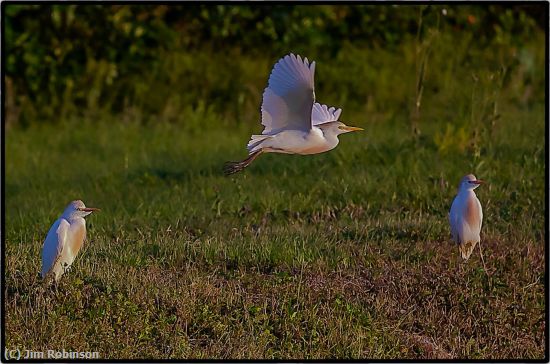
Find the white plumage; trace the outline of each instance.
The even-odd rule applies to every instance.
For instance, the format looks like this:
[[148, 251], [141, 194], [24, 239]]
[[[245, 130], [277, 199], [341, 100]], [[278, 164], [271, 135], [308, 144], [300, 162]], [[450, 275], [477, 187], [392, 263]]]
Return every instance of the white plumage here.
[[348, 126], [338, 121], [342, 110], [315, 102], [314, 83], [315, 62], [309, 62], [307, 58], [302, 59], [299, 55], [290, 54], [279, 60], [274, 66], [268, 81], [268, 87], [264, 90], [261, 111], [263, 130], [261, 135], [252, 135], [247, 147], [250, 156], [241, 162], [227, 162], [225, 168], [225, 174], [231, 174], [240, 171], [246, 167], [262, 153], [278, 153], [307, 155], [325, 152], [334, 148], [338, 145], [338, 134], [364, 129]]
[[44, 242], [42, 253], [42, 269], [41, 274], [43, 279], [50, 273], [54, 274], [55, 281], [58, 281], [67, 269], [71, 266], [85, 239], [86, 235], [86, 225], [84, 217], [95, 211], [100, 211], [96, 208], [87, 208], [81, 200], [75, 200], [70, 203], [60, 217], [54, 222], [49, 231]]
[[474, 175], [470, 174], [463, 177], [459, 185], [458, 194], [454, 199], [450, 211], [449, 216], [452, 238], [459, 246], [462, 258], [467, 260], [475, 247], [480, 241], [480, 235], [483, 216], [481, 204], [474, 191], [483, 181], [477, 180]]
[[327, 105], [322, 105], [316, 102], [313, 106], [312, 113], [312, 125], [317, 125], [333, 121], [337, 121], [343, 109], [332, 107], [327, 107]]

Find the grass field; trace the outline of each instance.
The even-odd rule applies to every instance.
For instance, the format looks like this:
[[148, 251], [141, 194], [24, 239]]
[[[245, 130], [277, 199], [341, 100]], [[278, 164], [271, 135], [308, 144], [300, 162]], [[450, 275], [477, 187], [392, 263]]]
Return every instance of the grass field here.
[[[246, 123], [235, 124], [219, 113], [191, 108], [177, 118], [187, 123], [124, 123], [111, 116], [77, 119], [69, 123], [6, 129], [5, 203], [5, 307], [7, 348], [97, 351], [102, 358], [406, 358], [543, 359], [545, 338], [544, 243], [545, 189], [544, 98], [523, 102], [515, 81], [498, 92], [499, 116], [485, 122], [492, 88], [471, 86], [469, 71], [488, 79], [489, 72], [470, 70], [454, 78], [455, 69], [437, 70], [437, 65], [449, 64], [443, 55], [432, 57], [430, 73], [443, 89], [426, 91], [422, 105], [421, 136], [411, 137], [409, 117], [403, 104], [393, 104], [391, 97], [412, 97], [404, 87], [392, 91], [396, 78], [389, 67], [380, 71], [373, 108], [348, 106], [343, 95], [324, 84], [316, 91], [321, 102], [343, 106], [342, 121], [365, 128], [365, 132], [341, 136], [339, 148], [318, 156], [263, 155], [243, 173], [225, 178], [221, 171], [224, 161], [242, 159], [250, 132], [260, 132], [257, 111], [245, 114]], [[88, 243], [55, 290], [39, 279], [41, 246], [49, 227], [73, 198], [103, 210], [88, 217]], [[484, 209], [482, 244], [486, 272], [477, 249], [468, 262], [463, 262], [451, 240], [446, 216], [461, 177], [469, 172], [489, 182], [476, 190]], [[330, 60], [324, 60], [326, 79], [334, 78], [338, 68], [330, 69]], [[397, 67], [399, 56], [384, 58], [371, 57], [373, 64], [384, 59]], [[357, 80], [345, 75], [340, 91]], [[258, 109], [260, 93], [246, 101]], [[470, 145], [470, 135], [477, 129], [476, 143]], [[364, 77], [377, 81], [376, 73]]]

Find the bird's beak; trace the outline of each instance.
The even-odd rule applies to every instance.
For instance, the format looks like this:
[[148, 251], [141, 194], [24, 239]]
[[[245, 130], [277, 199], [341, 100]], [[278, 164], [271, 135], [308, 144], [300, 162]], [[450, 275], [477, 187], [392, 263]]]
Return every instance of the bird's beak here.
[[485, 181], [483, 180], [473, 180], [475, 181], [470, 181], [473, 183], [479, 185], [485, 183]]
[[90, 212], [101, 211], [99, 208], [87, 207], [85, 208], [79, 208], [78, 210], [86, 212]]
[[341, 126], [340, 128], [343, 130], [350, 132], [353, 131], [360, 131], [364, 130], [363, 128], [350, 126]]

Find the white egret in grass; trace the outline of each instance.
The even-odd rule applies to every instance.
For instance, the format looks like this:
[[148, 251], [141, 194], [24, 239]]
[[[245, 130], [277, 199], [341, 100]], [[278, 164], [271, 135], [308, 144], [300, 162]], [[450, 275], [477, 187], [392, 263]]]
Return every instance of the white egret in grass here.
[[227, 162], [224, 167], [224, 173], [228, 175], [241, 171], [249, 165], [260, 155], [264, 153], [278, 153], [308, 155], [326, 152], [336, 147], [339, 143], [338, 134], [362, 130], [363, 128], [348, 126], [338, 120], [342, 110], [315, 102], [314, 83], [315, 62], [309, 62], [307, 58], [302, 59], [299, 55], [289, 54], [279, 60], [274, 66], [268, 81], [268, 87], [264, 90], [261, 111], [262, 122], [264, 129], [261, 135], [252, 135], [247, 147], [250, 155], [244, 160], [237, 162]]
[[461, 179], [458, 190], [458, 193], [452, 204], [449, 215], [449, 220], [451, 228], [452, 239], [458, 244], [461, 255], [463, 259], [467, 260], [475, 248], [476, 244], [480, 243], [480, 234], [483, 216], [481, 204], [473, 190], [485, 181], [478, 180], [473, 174], [468, 174]]
[[68, 205], [61, 216], [57, 219], [51, 227], [44, 242], [42, 253], [42, 278], [46, 278], [49, 273], [53, 272], [56, 283], [60, 278], [71, 265], [82, 246], [86, 236], [86, 223], [84, 217], [100, 209], [88, 207], [80, 200], [75, 200]]

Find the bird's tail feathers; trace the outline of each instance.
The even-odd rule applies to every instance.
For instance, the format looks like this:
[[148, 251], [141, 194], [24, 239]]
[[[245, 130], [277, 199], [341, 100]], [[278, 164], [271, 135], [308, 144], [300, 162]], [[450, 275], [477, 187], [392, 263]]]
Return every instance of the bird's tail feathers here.
[[259, 149], [260, 145], [264, 140], [272, 138], [272, 136], [270, 135], [252, 135], [247, 147], [249, 154], [251, 154], [255, 152]]

